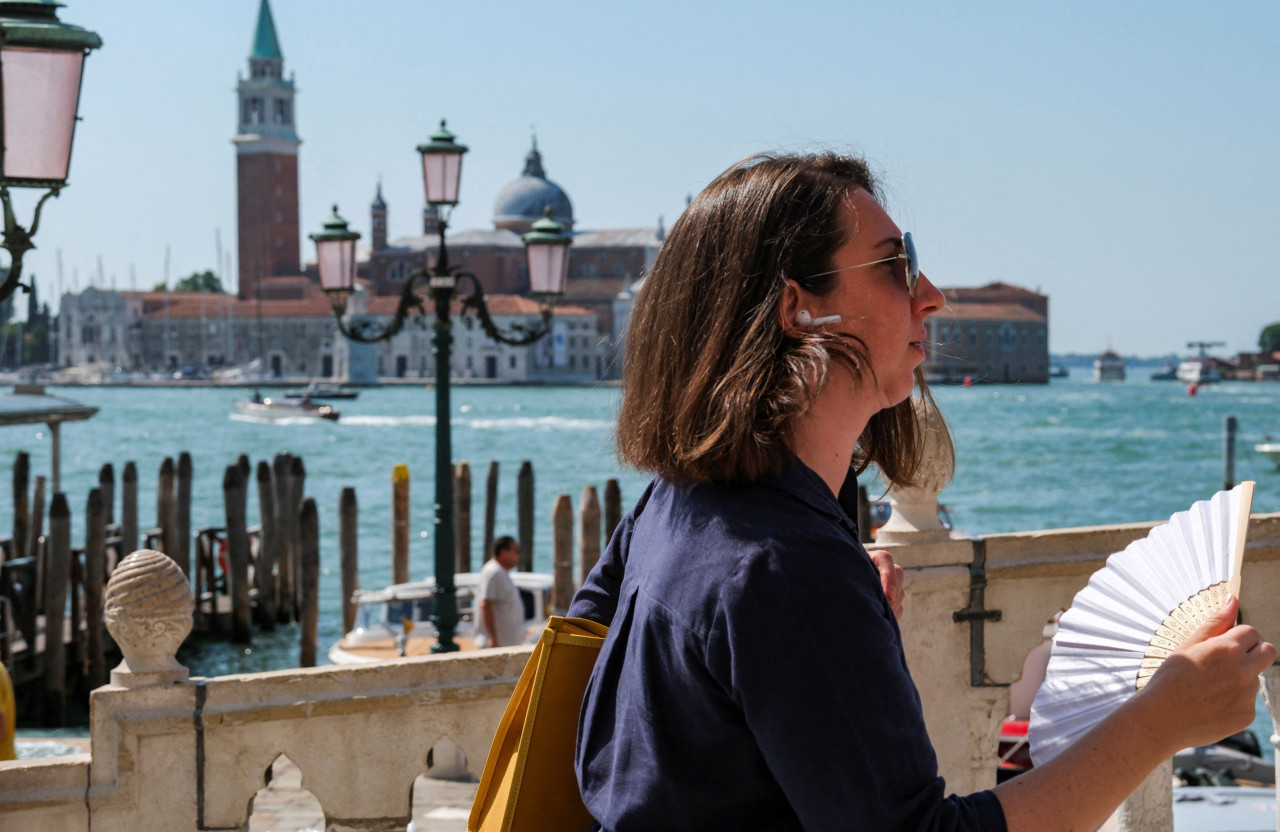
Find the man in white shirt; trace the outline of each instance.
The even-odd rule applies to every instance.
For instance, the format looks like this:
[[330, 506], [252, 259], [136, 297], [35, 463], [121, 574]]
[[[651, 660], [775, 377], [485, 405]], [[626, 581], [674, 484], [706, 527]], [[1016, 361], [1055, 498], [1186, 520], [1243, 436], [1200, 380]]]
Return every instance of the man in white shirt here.
[[475, 631], [475, 644], [480, 648], [518, 645], [524, 642], [525, 629], [524, 608], [520, 594], [508, 573], [518, 562], [521, 552], [518, 544], [510, 535], [495, 539], [493, 557], [485, 563], [481, 571], [476, 592], [476, 599], [479, 617]]

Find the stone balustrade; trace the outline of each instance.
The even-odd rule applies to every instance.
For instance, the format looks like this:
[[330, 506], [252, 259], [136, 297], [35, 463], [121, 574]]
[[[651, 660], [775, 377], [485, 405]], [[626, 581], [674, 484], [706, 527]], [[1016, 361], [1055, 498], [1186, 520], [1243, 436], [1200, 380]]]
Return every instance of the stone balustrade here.
[[[332, 832], [402, 830], [410, 818], [411, 784], [428, 770], [428, 751], [446, 738], [463, 753], [469, 772], [478, 775], [507, 699], [528, 655], [529, 647], [407, 659], [364, 666], [326, 667], [191, 680], [158, 645], [182, 627], [177, 602], [138, 592], [140, 569], [153, 572], [152, 586], [161, 586], [172, 563], [144, 551], [123, 562], [108, 587], [109, 624], [126, 657], [108, 685], [92, 693], [91, 754], [43, 760], [0, 763], [0, 828], [71, 832], [244, 830], [255, 796], [277, 756], [286, 755], [302, 771], [302, 785], [317, 798]], [[907, 605], [901, 628], [943, 775], [952, 791], [963, 793], [995, 785], [999, 725], [1009, 711], [1009, 685], [1019, 677], [1027, 653], [1041, 642], [1044, 623], [1070, 602], [1108, 555], [1149, 532], [1152, 523], [991, 535], [982, 539], [942, 537], [933, 528], [898, 527], [884, 545], [906, 569]], [[1280, 514], [1253, 516], [1241, 591], [1243, 612], [1268, 640], [1280, 642]], [[1172, 829], [1168, 767], [1149, 778], [1116, 816], [1121, 832]], [[1274, 668], [1263, 677], [1272, 719], [1280, 724], [1280, 674]], [[915, 503], [928, 502], [928, 495], [912, 494]]]

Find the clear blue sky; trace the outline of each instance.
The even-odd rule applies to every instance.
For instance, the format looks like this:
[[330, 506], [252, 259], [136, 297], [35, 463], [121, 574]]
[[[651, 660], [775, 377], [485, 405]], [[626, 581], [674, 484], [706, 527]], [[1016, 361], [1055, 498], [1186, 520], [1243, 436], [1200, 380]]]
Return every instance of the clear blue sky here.
[[[468, 154], [455, 228], [488, 227], [495, 195], [520, 172], [534, 123], [548, 176], [568, 190], [580, 228], [652, 226], [661, 214], [670, 226], [689, 194], [743, 154], [770, 148], [854, 150], [865, 154], [885, 173], [894, 216], [916, 235], [927, 274], [943, 287], [1009, 280], [1050, 294], [1050, 346], [1056, 352], [1180, 353], [1188, 340], [1224, 340], [1231, 351], [1253, 348], [1260, 327], [1280, 318], [1280, 7], [1275, 2], [1016, 3], [687, 2], [434, 3], [389, 0], [359, 5], [331, 0], [272, 0], [286, 71], [297, 75], [303, 258], [315, 257], [305, 233], [317, 230], [333, 201], [368, 239], [368, 203], [381, 176], [392, 237], [418, 232], [422, 193], [416, 146], [445, 115]], [[69, 188], [49, 204], [28, 263], [48, 298], [56, 287], [56, 249], [62, 249], [64, 289], [87, 286], [101, 256], [108, 285], [129, 288], [131, 263], [141, 288], [162, 280], [166, 245], [171, 246], [173, 278], [216, 266], [215, 229], [229, 252], [235, 250], [235, 82], [246, 66], [259, 0], [69, 0], [60, 18], [98, 31], [106, 44], [88, 60]]]

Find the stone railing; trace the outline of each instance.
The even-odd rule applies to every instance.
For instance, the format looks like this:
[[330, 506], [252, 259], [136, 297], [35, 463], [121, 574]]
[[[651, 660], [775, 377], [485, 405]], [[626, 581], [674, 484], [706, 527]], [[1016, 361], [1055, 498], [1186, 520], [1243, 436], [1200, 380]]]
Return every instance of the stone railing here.
[[[399, 831], [409, 822], [412, 783], [428, 772], [428, 752], [446, 739], [463, 753], [468, 771], [478, 775], [505, 703], [528, 655], [529, 647], [410, 659], [356, 667], [328, 667], [191, 680], [172, 658], [190, 620], [190, 596], [159, 592], [175, 567], [164, 557], [137, 552], [113, 574], [107, 595], [108, 627], [126, 655], [111, 683], [92, 693], [91, 754], [40, 761], [0, 763], [0, 828], [74, 832], [244, 830], [254, 798], [275, 759], [284, 754], [302, 771], [302, 785], [318, 799], [329, 830]], [[907, 610], [901, 623], [910, 663], [923, 699], [928, 725], [949, 790], [964, 794], [995, 783], [999, 724], [1009, 711], [1009, 685], [1019, 677], [1027, 653], [1041, 642], [1044, 623], [1067, 604], [1108, 555], [1147, 533], [1150, 523], [957, 539], [900, 525], [881, 542], [907, 570]], [[1267, 640], [1280, 641], [1280, 519], [1279, 515], [1256, 515], [1251, 522], [1242, 591], [1242, 609]], [[1169, 767], [1154, 774], [1117, 815], [1117, 829], [1136, 832], [1172, 829]], [[1275, 668], [1264, 679], [1269, 690], [1280, 692]], [[1280, 723], [1280, 702], [1271, 697], [1272, 718]], [[930, 495], [912, 494], [912, 501], [927, 502]]]

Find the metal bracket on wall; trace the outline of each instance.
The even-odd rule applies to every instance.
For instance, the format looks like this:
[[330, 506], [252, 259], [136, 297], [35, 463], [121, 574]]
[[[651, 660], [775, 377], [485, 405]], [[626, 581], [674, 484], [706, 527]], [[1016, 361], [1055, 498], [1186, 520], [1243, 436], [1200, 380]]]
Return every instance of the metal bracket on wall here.
[[969, 622], [970, 631], [970, 656], [971, 686], [976, 687], [988, 686], [985, 676], [985, 656], [984, 625], [986, 621], [999, 622], [1002, 618], [1002, 612], [998, 610], [987, 610], [984, 606], [985, 589], [987, 582], [985, 570], [985, 539], [977, 538], [972, 540], [973, 558], [969, 568], [970, 576], [969, 603], [967, 607], [953, 613], [953, 621], [957, 623]]

